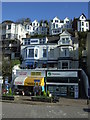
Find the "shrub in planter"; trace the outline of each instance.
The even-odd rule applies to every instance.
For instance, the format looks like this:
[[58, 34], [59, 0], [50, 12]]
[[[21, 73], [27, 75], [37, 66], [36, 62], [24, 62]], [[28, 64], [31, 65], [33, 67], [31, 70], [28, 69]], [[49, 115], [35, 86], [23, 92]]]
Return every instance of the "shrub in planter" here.
[[46, 92], [44, 90], [43, 95], [43, 96], [47, 96]]
[[50, 92], [48, 90], [47, 92], [47, 96], [49, 96]]

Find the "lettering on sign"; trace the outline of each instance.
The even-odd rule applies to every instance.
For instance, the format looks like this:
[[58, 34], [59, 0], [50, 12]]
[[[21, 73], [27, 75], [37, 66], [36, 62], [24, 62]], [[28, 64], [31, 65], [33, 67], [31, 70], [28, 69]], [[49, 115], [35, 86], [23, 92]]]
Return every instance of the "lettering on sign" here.
[[16, 85], [22, 85], [24, 83], [20, 82], [15, 82]]
[[27, 72], [19, 72], [19, 75], [27, 75]]
[[47, 76], [50, 77], [77, 77], [77, 72], [47, 72]]
[[31, 72], [31, 76], [41, 76], [41, 72]]

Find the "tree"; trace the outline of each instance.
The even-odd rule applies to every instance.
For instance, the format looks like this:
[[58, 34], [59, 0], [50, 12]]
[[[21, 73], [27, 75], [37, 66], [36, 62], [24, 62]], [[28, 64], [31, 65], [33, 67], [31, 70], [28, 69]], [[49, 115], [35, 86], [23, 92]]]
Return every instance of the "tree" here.
[[15, 22], [22, 24], [24, 24], [24, 22], [26, 22], [31, 23], [31, 22], [30, 18], [23, 18], [19, 19]]

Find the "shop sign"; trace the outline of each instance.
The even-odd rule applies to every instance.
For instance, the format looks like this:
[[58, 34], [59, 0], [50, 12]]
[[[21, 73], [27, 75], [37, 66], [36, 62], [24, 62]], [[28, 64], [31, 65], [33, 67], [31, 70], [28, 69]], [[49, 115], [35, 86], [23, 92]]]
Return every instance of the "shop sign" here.
[[27, 70], [17, 70], [16, 73], [17, 78], [19, 76], [25, 76], [38, 77], [45, 77], [45, 71], [33, 71], [29, 70], [31, 71]]
[[41, 72], [31, 72], [31, 76], [41, 76]]
[[16, 84], [14, 85], [23, 85], [23, 82], [18, 81], [14, 83]]
[[47, 77], [77, 77], [77, 72], [73, 72], [69, 71], [71, 72], [65, 71], [67, 72], [47, 72]]
[[34, 82], [40, 82], [40, 80], [34, 80]]

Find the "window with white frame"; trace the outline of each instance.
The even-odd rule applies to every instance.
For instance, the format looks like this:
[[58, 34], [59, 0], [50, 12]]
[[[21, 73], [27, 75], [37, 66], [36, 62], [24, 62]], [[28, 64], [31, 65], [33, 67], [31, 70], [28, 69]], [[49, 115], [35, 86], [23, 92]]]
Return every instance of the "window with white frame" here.
[[35, 57], [38, 57], [38, 49], [35, 49]]
[[11, 29], [11, 25], [8, 25], [8, 30]]
[[66, 43], [70, 43], [70, 42], [69, 38], [66, 38]]
[[65, 38], [62, 38], [62, 42], [64, 45], [65, 41]]
[[58, 28], [58, 24], [56, 24], [56, 28]]
[[84, 26], [84, 22], [82, 22], [82, 26]]
[[88, 23], [86, 23], [86, 27], [88, 27]]
[[29, 49], [28, 52], [28, 57], [34, 57], [34, 49]]
[[43, 50], [43, 57], [47, 57], [47, 49], [45, 47]]
[[30, 45], [30, 39], [28, 39], [28, 45]]

